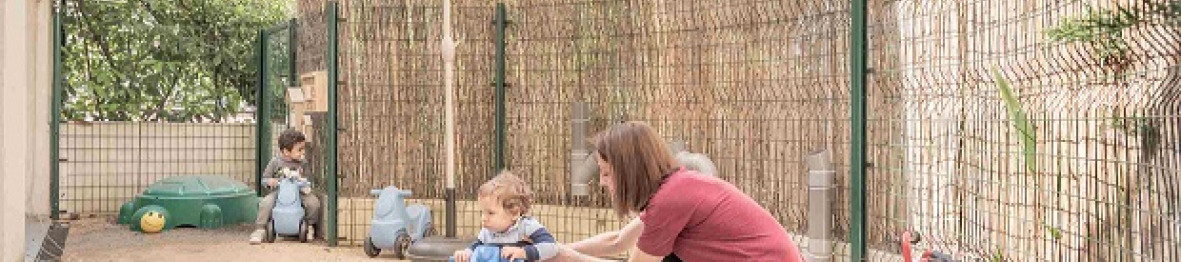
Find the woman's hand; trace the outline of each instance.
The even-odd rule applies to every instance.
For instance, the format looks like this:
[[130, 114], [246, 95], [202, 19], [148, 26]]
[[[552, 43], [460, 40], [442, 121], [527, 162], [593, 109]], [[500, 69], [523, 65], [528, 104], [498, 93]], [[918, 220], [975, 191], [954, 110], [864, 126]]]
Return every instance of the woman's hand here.
[[518, 247], [511, 247], [507, 246], [501, 248], [501, 257], [507, 259], [511, 261], [515, 259], [527, 259], [527, 255], [526, 251], [522, 248]]
[[470, 260], [472, 251], [468, 249], [464, 249], [462, 250], [456, 251], [453, 255], [454, 261], [459, 262], [466, 262]]

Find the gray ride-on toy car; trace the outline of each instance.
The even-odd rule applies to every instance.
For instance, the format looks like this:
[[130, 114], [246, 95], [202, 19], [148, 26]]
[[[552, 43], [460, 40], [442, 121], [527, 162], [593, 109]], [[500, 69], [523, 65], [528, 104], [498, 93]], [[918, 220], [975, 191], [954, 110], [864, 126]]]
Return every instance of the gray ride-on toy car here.
[[425, 205], [418, 204], [406, 206], [405, 198], [411, 196], [411, 191], [398, 189], [392, 185], [383, 189], [376, 189], [369, 191], [374, 195], [378, 196], [375, 206], [369, 234], [364, 243], [364, 252], [371, 257], [377, 257], [383, 249], [393, 251], [393, 256], [400, 259], [405, 258], [406, 250], [415, 242], [434, 234], [431, 212]]

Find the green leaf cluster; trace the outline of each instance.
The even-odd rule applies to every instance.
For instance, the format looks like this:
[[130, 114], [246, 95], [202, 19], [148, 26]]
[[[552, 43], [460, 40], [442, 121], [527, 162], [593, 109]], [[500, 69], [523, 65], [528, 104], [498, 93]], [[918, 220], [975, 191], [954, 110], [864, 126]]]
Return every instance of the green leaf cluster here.
[[285, 21], [290, 2], [285, 0], [77, 0], [63, 2], [62, 12], [63, 40], [62, 50], [64, 85], [63, 119], [68, 120], [120, 121], [216, 121], [239, 112], [245, 104], [253, 104], [256, 80], [257, 30]]

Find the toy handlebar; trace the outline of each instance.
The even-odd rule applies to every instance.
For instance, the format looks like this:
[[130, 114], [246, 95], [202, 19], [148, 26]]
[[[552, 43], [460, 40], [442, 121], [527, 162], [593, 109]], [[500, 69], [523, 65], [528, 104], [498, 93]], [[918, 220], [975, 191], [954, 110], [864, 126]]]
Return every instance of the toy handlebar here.
[[[513, 262], [527, 262], [525, 261], [527, 260], [518, 258], [511, 261], [506, 260], [502, 258], [497, 261], [476, 261], [476, 259], [470, 259], [470, 262], [506, 262], [504, 261]], [[457, 262], [454, 257], [449, 257], [449, 262]], [[464, 261], [458, 261], [461, 262], [466, 262]]]
[[[505, 259], [501, 257], [500, 246], [486, 244], [475, 247], [471, 254], [469, 261], [457, 261], [460, 262], [524, 262], [527, 260], [519, 258], [511, 260]], [[457, 262], [453, 256], [448, 258], [450, 262]]]
[[[279, 183], [286, 180], [297, 185], [301, 188], [309, 187], [311, 186], [311, 182], [298, 179], [295, 177], [283, 177], [281, 178], [277, 178], [276, 182], [277, 182], [275, 187], [277, 188]], [[268, 184], [266, 188], [271, 188]]]
[[301, 188], [303, 187], [307, 187], [311, 186], [311, 182], [309, 181], [302, 180], [295, 177], [286, 177], [281, 179], [286, 180], [288, 180], [295, 184], [300, 186]]
[[[399, 195], [405, 198], [405, 197], [409, 197], [412, 195], [412, 191], [408, 190], [397, 190], [399, 191]], [[373, 189], [369, 191], [371, 195], [378, 196], [380, 196], [384, 189]]]

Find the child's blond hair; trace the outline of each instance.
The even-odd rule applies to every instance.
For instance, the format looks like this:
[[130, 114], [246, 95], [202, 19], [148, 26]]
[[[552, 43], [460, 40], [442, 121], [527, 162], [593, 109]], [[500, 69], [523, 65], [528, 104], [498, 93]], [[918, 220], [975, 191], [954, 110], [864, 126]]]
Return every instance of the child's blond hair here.
[[529, 212], [533, 199], [533, 193], [529, 186], [524, 180], [517, 176], [506, 170], [501, 172], [495, 177], [481, 185], [478, 191], [479, 198], [492, 197], [496, 197], [506, 211], [518, 215], [523, 215]]

